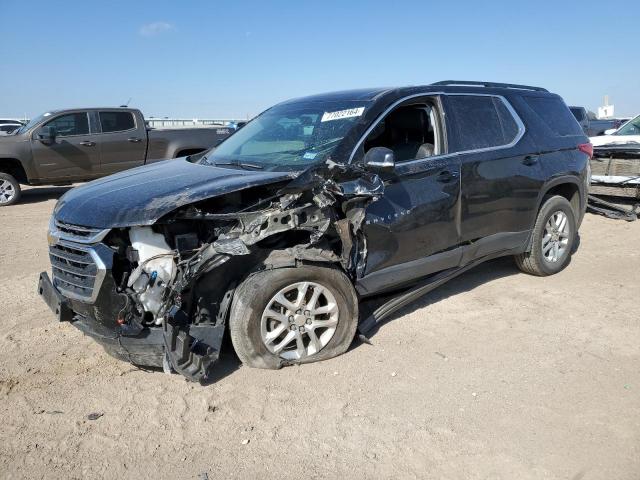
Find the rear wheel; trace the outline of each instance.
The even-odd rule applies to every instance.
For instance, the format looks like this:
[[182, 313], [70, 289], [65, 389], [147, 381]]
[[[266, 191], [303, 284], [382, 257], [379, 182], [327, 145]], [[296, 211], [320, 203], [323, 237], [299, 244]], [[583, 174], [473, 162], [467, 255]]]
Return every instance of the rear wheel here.
[[569, 263], [577, 233], [575, 214], [571, 205], [563, 196], [553, 196], [544, 203], [538, 214], [533, 232], [531, 250], [515, 257], [516, 263], [523, 272], [539, 276], [546, 276], [554, 274], [562, 270]]
[[260, 272], [247, 278], [236, 291], [230, 314], [229, 327], [234, 348], [244, 365], [261, 368], [277, 368], [290, 363], [307, 363], [331, 358], [345, 352], [353, 340], [357, 324], [358, 308], [356, 294], [350, 281], [342, 271], [333, 268], [310, 266], [302, 266], [294, 268], [284, 268]]
[[11, 175], [6, 173], [0, 173], [0, 207], [5, 206], [11, 205], [15, 203], [20, 199], [21, 195], [21, 190], [19, 182]]

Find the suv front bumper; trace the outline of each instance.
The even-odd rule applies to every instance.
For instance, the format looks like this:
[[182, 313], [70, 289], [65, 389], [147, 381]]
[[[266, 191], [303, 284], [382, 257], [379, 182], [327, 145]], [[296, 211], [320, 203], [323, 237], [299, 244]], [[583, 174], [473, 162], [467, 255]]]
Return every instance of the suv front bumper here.
[[56, 316], [59, 321], [68, 321], [74, 326], [103, 346], [106, 352], [119, 359], [138, 365], [162, 367], [164, 352], [163, 332], [161, 328], [145, 328], [137, 336], [126, 336], [119, 334], [117, 326], [114, 330], [104, 325], [89, 313], [96, 310], [96, 307], [64, 297], [52, 283], [47, 272], [42, 272], [39, 278], [38, 293]]

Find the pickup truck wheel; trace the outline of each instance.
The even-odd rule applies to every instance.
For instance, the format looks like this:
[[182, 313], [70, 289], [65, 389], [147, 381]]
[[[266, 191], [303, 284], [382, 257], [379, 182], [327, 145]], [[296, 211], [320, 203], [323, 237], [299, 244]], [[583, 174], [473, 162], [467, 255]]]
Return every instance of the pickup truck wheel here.
[[232, 341], [236, 352], [242, 363], [250, 367], [276, 369], [288, 364], [307, 363], [331, 358], [345, 352], [354, 338], [357, 325], [358, 313], [357, 296], [349, 279], [339, 269], [311, 266], [302, 266], [294, 268], [283, 268], [263, 271], [250, 276], [236, 289], [231, 309], [229, 325]]
[[554, 274], [566, 267], [570, 259], [577, 233], [575, 214], [571, 205], [563, 196], [553, 196], [544, 203], [538, 214], [532, 236], [531, 250], [515, 257], [517, 265], [523, 272], [539, 276], [546, 276]]
[[11, 175], [4, 173], [0, 173], [0, 207], [5, 206], [11, 205], [15, 203], [20, 199], [21, 195], [21, 190], [19, 182]]

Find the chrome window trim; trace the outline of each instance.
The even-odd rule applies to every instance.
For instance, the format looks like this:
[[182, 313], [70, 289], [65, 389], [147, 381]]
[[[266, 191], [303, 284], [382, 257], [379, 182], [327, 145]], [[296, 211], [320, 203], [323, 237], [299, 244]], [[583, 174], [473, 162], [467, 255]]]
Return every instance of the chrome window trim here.
[[[438, 91], [436, 92], [425, 92], [404, 97], [396, 101], [381, 114], [364, 133], [359, 140], [353, 150], [347, 163], [351, 164], [356, 153], [372, 130], [394, 109], [399, 105], [409, 100], [416, 98], [434, 96], [481, 96], [497, 98], [501, 100], [511, 115], [518, 128], [518, 132], [514, 139], [507, 144], [496, 146], [473, 149], [457, 152], [431, 156], [397, 163], [397, 165], [405, 165], [410, 164], [428, 159], [442, 159], [465, 154], [478, 153], [503, 149], [510, 148], [516, 145], [522, 138], [526, 132], [524, 124], [519, 116], [508, 100], [504, 96], [496, 94], [457, 92], [446, 92]], [[441, 113], [443, 119], [447, 117], [444, 109]]]

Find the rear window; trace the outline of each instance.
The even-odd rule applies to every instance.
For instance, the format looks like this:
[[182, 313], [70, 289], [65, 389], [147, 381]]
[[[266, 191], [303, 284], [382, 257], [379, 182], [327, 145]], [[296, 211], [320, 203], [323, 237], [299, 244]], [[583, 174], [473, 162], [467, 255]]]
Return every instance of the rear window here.
[[519, 127], [506, 105], [499, 97], [488, 96], [452, 95], [447, 97], [448, 109], [452, 119], [452, 128], [455, 133], [455, 144], [450, 146], [449, 152], [463, 151], [503, 146], [509, 144], [515, 140], [519, 132]]
[[582, 129], [573, 115], [562, 99], [555, 97], [541, 97], [525, 96], [524, 100], [534, 111], [538, 116], [556, 136], [570, 136], [583, 135]]
[[133, 115], [131, 112], [100, 112], [99, 115], [103, 133], [115, 132], [129, 130], [135, 128], [135, 123]]

